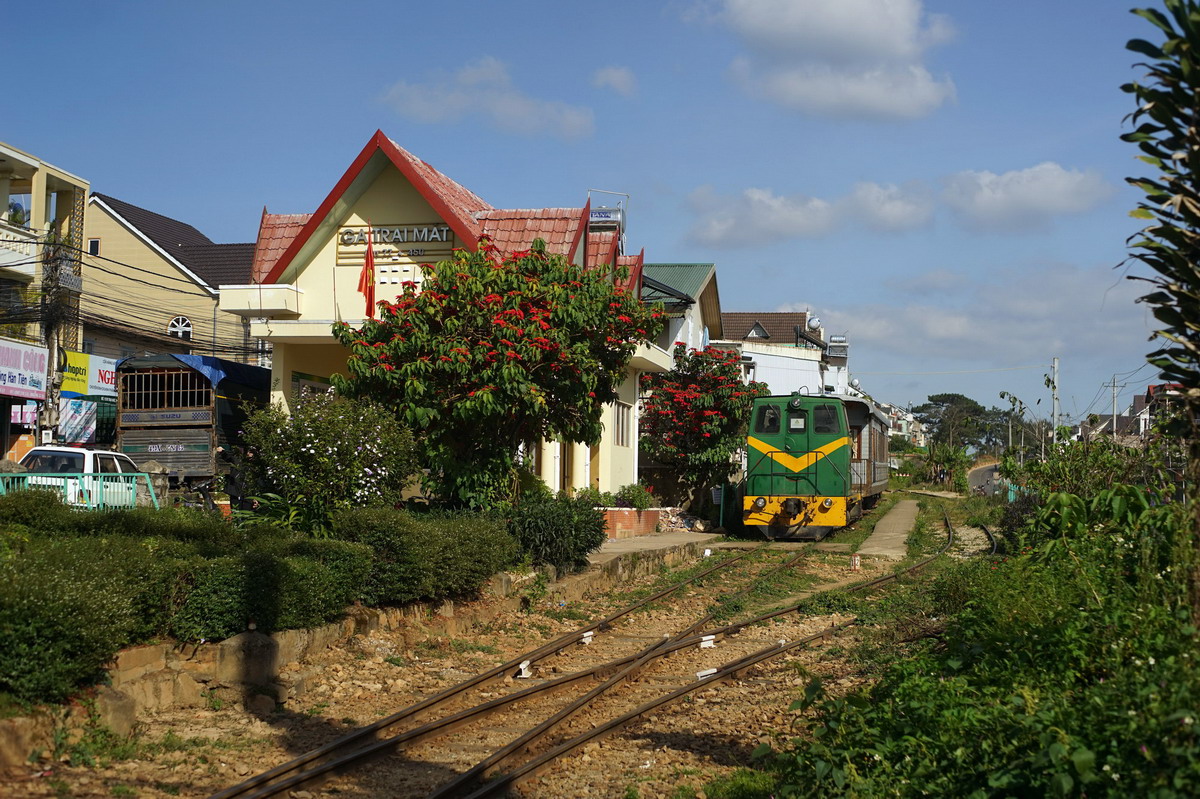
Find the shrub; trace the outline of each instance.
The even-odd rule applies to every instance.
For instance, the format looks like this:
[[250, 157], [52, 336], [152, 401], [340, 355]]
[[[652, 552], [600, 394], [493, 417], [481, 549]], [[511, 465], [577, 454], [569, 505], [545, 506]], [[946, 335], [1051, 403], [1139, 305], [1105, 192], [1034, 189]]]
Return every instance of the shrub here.
[[202, 554], [212, 555], [223, 554], [241, 549], [245, 543], [245, 535], [221, 516], [194, 508], [160, 508], [141, 507], [129, 509], [112, 509], [100, 511], [74, 512], [79, 517], [75, 527], [79, 534], [93, 536], [124, 535], [136, 537], [162, 538], [196, 545]]
[[373, 603], [393, 603], [467, 595], [475, 591], [492, 575], [512, 563], [517, 548], [502, 523], [490, 517], [472, 514], [434, 514], [422, 516], [390, 509], [351, 509], [335, 514], [332, 528], [336, 537], [369, 545], [375, 553], [371, 573], [364, 586], [364, 600]]
[[533, 563], [551, 565], [562, 574], [587, 569], [588, 555], [599, 548], [607, 539], [606, 524], [603, 512], [596, 509], [587, 499], [574, 498], [561, 494], [554, 499], [540, 502], [524, 503], [513, 511], [509, 520], [509, 529], [521, 551], [530, 557]]
[[187, 561], [183, 580], [189, 587], [178, 609], [170, 620], [170, 633], [181, 640], [220, 639], [245, 631], [252, 620], [261, 632], [316, 626], [338, 617], [352, 601], [360, 595], [362, 583], [371, 569], [373, 554], [369, 548], [347, 542], [328, 541], [324, 542], [276, 542], [274, 547], [234, 556]]
[[27, 542], [19, 556], [0, 565], [0, 690], [26, 701], [63, 700], [80, 685], [96, 679], [119, 649], [131, 641], [138, 624], [135, 599], [153, 558], [148, 549], [139, 542], [124, 538], [102, 539], [44, 539]]
[[629, 507], [640, 511], [652, 507], [655, 503], [655, 498], [648, 488], [639, 484], [630, 484], [619, 488], [615, 495], [615, 499], [617, 507]]
[[278, 405], [257, 411], [244, 422], [246, 450], [233, 457], [248, 495], [278, 494], [292, 521], [298, 522], [310, 532], [320, 532], [328, 526], [330, 515], [338, 509], [356, 506], [390, 507], [400, 501], [402, 492], [417, 466], [412, 436], [389, 411], [371, 402], [344, 398], [332, 393], [307, 394], [298, 400], [290, 416]]
[[72, 534], [76, 529], [81, 514], [63, 503], [61, 494], [54, 491], [32, 490], [13, 492], [0, 496], [0, 526], [9, 527], [14, 524], [47, 533]]

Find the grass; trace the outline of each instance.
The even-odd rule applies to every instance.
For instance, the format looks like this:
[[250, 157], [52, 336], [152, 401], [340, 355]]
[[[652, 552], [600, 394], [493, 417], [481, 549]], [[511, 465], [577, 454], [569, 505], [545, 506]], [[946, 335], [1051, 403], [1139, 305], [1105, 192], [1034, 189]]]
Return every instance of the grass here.
[[478, 653], [490, 655], [499, 655], [499, 650], [496, 646], [459, 639], [433, 638], [419, 643], [416, 647], [416, 651], [422, 655], [431, 658], [448, 657], [454, 655], [460, 655], [470, 653]]

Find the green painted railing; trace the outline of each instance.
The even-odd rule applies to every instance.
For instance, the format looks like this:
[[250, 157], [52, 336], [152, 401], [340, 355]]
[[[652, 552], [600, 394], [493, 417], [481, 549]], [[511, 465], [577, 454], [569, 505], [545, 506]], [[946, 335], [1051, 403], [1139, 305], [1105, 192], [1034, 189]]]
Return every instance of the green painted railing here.
[[145, 493], [153, 507], [158, 508], [159, 503], [147, 473], [112, 474], [102, 473], [31, 474], [0, 474], [0, 495], [27, 490], [52, 491], [60, 494], [64, 503], [89, 509], [130, 508], [138, 506], [139, 484], [144, 482]]

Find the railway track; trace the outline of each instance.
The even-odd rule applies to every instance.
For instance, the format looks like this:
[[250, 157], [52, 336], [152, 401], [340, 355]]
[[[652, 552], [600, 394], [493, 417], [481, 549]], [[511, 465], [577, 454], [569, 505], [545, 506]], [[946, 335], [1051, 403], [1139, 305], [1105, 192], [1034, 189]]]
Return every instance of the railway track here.
[[[215, 794], [212, 799], [275, 797], [346, 774], [358, 775], [367, 763], [402, 752], [412, 763], [388, 762], [385, 782], [393, 788], [391, 795], [424, 796], [439, 799], [500, 795], [552, 767], [558, 760], [662, 708], [713, 686], [734, 680], [754, 667], [828, 638], [856, 623], [849, 617], [830, 625], [800, 616], [800, 601], [728, 624], [717, 624], [711, 612], [667, 632], [645, 626], [632, 634], [616, 625], [650, 604], [668, 598], [709, 575], [726, 573], [764, 545], [709, 567], [636, 603], [283, 764]], [[487, 751], [483, 758], [442, 767], [458, 774], [437, 780], [413, 767], [436, 742], [437, 753]], [[927, 566], [953, 543], [953, 529], [946, 517], [947, 543], [940, 551], [905, 570], [851, 586], [849, 591], [868, 591]], [[759, 582], [790, 569], [808, 555], [808, 548], [753, 580]], [[500, 683], [503, 689], [498, 697], [481, 691]], [[476, 703], [461, 708], [473, 692]], [[745, 584], [742, 591], [753, 591], [754, 583]]]

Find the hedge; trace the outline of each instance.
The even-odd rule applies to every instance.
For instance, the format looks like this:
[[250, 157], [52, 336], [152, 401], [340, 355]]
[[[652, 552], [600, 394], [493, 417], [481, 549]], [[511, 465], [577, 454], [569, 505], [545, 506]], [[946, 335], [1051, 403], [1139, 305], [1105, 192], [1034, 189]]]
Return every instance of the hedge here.
[[509, 530], [523, 552], [536, 564], [552, 565], [561, 574], [587, 569], [588, 555], [598, 549], [607, 539], [606, 523], [603, 511], [598, 509], [586, 498], [574, 498], [564, 495], [553, 498], [542, 499], [523, 503], [512, 512], [509, 521]]
[[364, 601], [371, 604], [407, 602], [420, 599], [433, 600], [470, 595], [477, 591], [489, 577], [513, 563], [516, 555], [516, 547], [502, 520], [476, 515], [435, 514], [420, 516], [393, 509], [370, 508], [341, 511], [333, 516], [333, 534], [338, 538], [368, 545], [375, 551], [375, 560], [364, 590]]

